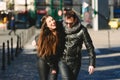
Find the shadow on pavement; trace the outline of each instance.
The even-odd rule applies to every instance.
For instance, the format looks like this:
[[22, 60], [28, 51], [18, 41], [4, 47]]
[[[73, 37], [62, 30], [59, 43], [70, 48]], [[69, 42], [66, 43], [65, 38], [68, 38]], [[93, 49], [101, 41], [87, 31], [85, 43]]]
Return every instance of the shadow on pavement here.
[[20, 54], [15, 59], [11, 64], [12, 65], [7, 66], [5, 71], [0, 70], [0, 80], [39, 80], [39, 78], [37, 70], [36, 60], [37, 58], [36, 57], [36, 53], [29, 49], [28, 51], [27, 49], [25, 50]]
[[[78, 77], [78, 80], [116, 80], [120, 79], [120, 69], [119, 71], [120, 65], [120, 51], [116, 51], [106, 48], [101, 49], [103, 48], [99, 49], [100, 53], [96, 53], [96, 67], [95, 72], [91, 75], [89, 75], [87, 70], [88, 68], [88, 66], [89, 60], [88, 55], [86, 50], [81, 51], [83, 52], [82, 55], [83, 55], [82, 62], [81, 70]], [[37, 60], [36, 55], [36, 51], [33, 50], [35, 49], [25, 49], [22, 53], [18, 55], [19, 56], [15, 58], [15, 59], [10, 66], [7, 66], [7, 69], [5, 71], [1, 71], [0, 69], [0, 80], [39, 80], [39, 78], [37, 70], [37, 66], [36, 62]], [[60, 73], [58, 76], [58, 80], [62, 80], [60, 78]], [[117, 48], [119, 48], [118, 46]]]
[[99, 51], [99, 53], [96, 53], [96, 67], [95, 72], [91, 75], [90, 76], [88, 72], [87, 68], [88, 70], [88, 66], [89, 60], [88, 55], [86, 50], [83, 50], [83, 54], [81, 55], [83, 55], [82, 62], [81, 70], [79, 74], [78, 80], [116, 80], [120, 79], [120, 69], [119, 71], [120, 67], [120, 47], [115, 47], [110, 49], [106, 48], [102, 48], [104, 49], [100, 48]]

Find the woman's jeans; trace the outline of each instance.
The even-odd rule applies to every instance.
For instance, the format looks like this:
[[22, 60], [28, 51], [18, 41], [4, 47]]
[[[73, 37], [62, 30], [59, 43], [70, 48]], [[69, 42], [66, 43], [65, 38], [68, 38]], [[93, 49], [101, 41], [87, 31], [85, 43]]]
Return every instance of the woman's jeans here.
[[51, 73], [51, 69], [45, 60], [44, 60], [40, 58], [38, 58], [38, 64], [37, 62], [38, 66], [38, 69], [40, 80], [57, 80], [57, 74], [53, 74]]
[[61, 60], [60, 62], [59, 60], [58, 67], [59, 65], [59, 69], [62, 79], [63, 80], [77, 80], [77, 77], [79, 73], [80, 67], [80, 65], [75, 65], [71, 66], [73, 65], [68, 65], [67, 62], [65, 62]]

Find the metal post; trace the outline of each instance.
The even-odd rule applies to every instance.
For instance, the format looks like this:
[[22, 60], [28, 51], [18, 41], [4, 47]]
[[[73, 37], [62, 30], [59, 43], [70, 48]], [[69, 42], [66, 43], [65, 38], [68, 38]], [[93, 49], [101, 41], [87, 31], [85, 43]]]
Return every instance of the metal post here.
[[25, 0], [25, 10], [27, 10], [27, 0]]
[[15, 1], [14, 0], [12, 1], [13, 5], [13, 11], [14, 9]]
[[53, 0], [51, 0], [50, 3], [50, 11], [52, 12], [49, 14], [53, 16]]
[[21, 36], [22, 36], [20, 33], [20, 38], [19, 43], [20, 41], [19, 45], [20, 43], [20, 50], [22, 50], [21, 40]]
[[5, 59], [6, 61], [5, 56], [5, 43], [3, 41], [3, 47], [2, 52], [3, 50], [2, 55], [2, 70], [3, 70], [7, 69], [5, 67]]
[[13, 49], [13, 38], [11, 38], [11, 60], [14, 60], [14, 56]]
[[63, 4], [62, 0], [60, 0], [60, 4], [59, 9], [62, 10], [62, 2]]
[[18, 55], [19, 43], [19, 36], [17, 36], [17, 43], [16, 48], [15, 57], [19, 56]]
[[26, 21], [25, 22], [26, 24], [25, 25], [27, 29], [27, 17], [28, 19], [27, 12], [27, 0], [25, 0], [25, 9]]
[[14, 0], [12, 0], [12, 17], [14, 14], [14, 7], [15, 3]]
[[113, 18], [114, 18], [114, 1], [112, 0], [110, 0], [110, 4], [109, 2], [110, 6], [109, 4], [110, 8], [110, 19]]
[[[98, 31], [98, 15], [94, 14], [93, 15], [93, 21], [94, 25], [93, 23], [93, 29], [96, 31]], [[98, 11], [98, 0], [92, 0], [92, 7], [94, 11]]]
[[9, 40], [7, 40], [7, 63], [9, 66], [11, 62], [10, 57], [10, 51], [9, 44]]

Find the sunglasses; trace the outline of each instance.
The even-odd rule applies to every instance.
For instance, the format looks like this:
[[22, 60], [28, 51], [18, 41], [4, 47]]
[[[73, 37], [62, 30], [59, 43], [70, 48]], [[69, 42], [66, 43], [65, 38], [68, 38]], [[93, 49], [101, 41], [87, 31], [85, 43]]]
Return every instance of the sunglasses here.
[[73, 22], [70, 23], [66, 22], [65, 23], [66, 25], [70, 24], [68, 25], [73, 25]]

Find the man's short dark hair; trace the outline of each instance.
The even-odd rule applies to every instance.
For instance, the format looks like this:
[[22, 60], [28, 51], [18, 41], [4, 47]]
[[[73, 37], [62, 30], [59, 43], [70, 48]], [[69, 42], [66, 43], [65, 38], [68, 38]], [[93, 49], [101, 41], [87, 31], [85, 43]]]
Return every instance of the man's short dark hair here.
[[71, 11], [73, 9], [71, 8], [64, 8], [64, 11]]
[[73, 17], [75, 20], [76, 16], [76, 13], [72, 10], [68, 11], [67, 11], [65, 15], [65, 17], [69, 18]]

